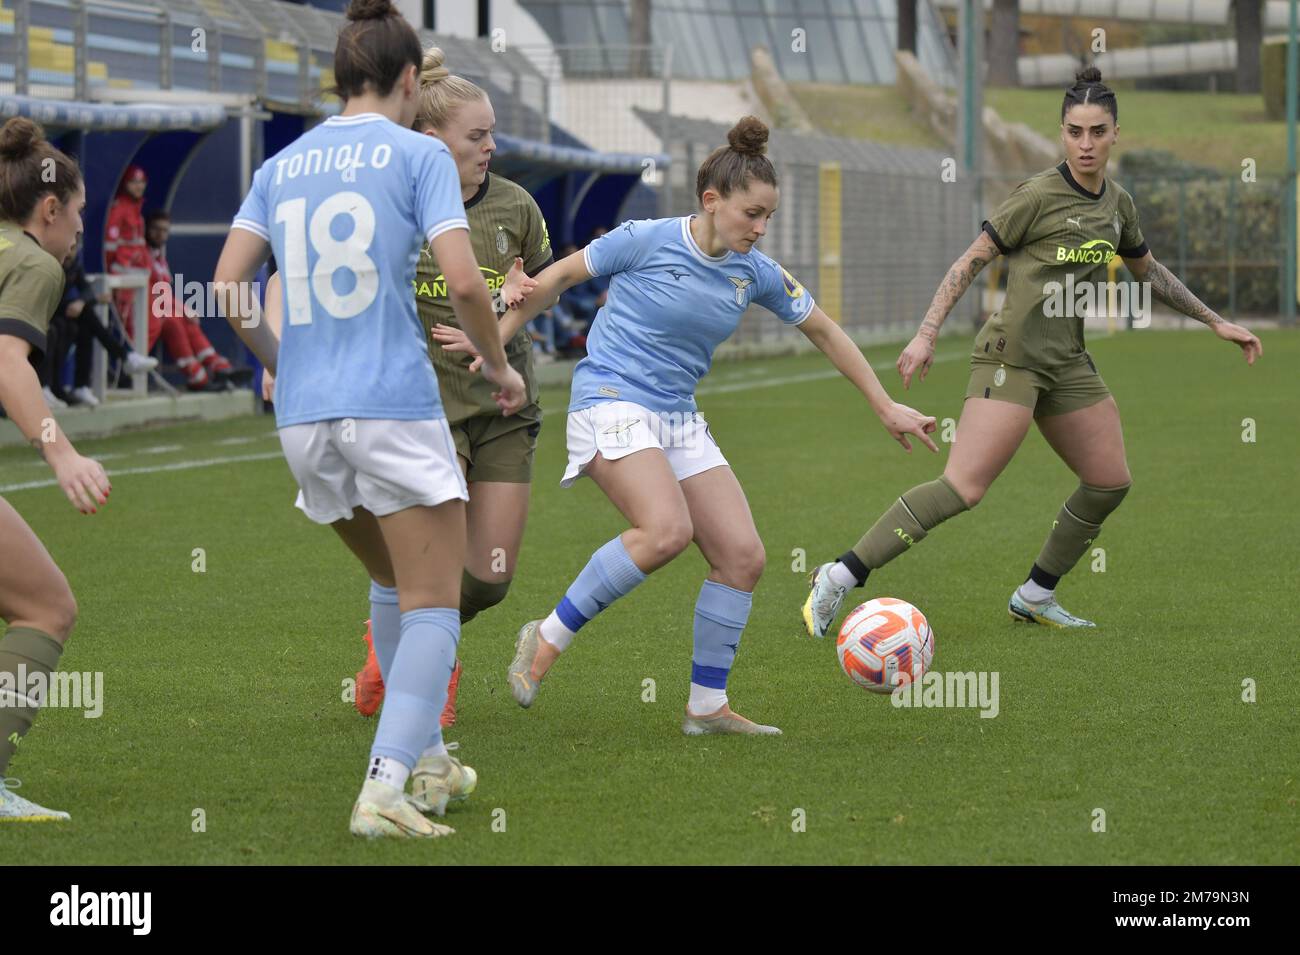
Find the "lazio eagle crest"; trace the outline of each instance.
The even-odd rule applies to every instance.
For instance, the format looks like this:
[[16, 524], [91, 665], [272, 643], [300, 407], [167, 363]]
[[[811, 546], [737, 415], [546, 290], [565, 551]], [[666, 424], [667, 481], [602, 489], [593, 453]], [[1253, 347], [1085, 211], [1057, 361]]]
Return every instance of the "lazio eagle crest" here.
[[747, 290], [754, 280], [751, 279], [728, 276], [729, 279], [735, 287], [735, 301], [738, 306], [746, 307], [748, 295]]

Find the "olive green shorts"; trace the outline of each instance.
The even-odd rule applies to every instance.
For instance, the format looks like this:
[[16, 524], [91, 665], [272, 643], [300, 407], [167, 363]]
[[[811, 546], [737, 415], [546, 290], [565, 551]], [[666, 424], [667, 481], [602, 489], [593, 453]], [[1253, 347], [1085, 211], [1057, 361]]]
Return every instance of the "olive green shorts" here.
[[541, 407], [533, 403], [508, 418], [498, 414], [478, 415], [449, 424], [458, 456], [466, 462], [466, 482], [531, 483], [534, 456], [542, 419]]
[[971, 374], [966, 396], [1008, 401], [1032, 409], [1036, 418], [1055, 416], [1088, 407], [1108, 397], [1110, 393], [1089, 355], [1085, 354], [1071, 364], [1050, 369], [1023, 368], [980, 357], [972, 357]]

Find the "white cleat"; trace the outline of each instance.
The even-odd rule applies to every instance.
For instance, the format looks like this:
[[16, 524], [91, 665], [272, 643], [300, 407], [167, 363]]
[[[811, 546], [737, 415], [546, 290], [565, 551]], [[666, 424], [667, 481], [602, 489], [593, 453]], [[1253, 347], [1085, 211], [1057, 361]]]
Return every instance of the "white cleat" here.
[[1042, 603], [1031, 603], [1023, 599], [1017, 589], [1010, 599], [1007, 610], [1015, 622], [1031, 622], [1059, 628], [1095, 628], [1096, 624], [1065, 611], [1053, 597]]
[[781, 731], [778, 727], [758, 724], [732, 711], [729, 706], [724, 704], [717, 712], [703, 716], [692, 715], [688, 707], [682, 726], [683, 734], [690, 736], [697, 736], [711, 734], [763, 735], [781, 735]]
[[465, 800], [475, 789], [477, 784], [477, 775], [474, 769], [464, 765], [456, 758], [450, 756], [422, 757], [417, 763], [411, 775], [411, 792], [407, 799], [419, 812], [432, 814], [440, 817], [444, 815], [448, 804]]
[[802, 609], [803, 618], [807, 632], [812, 637], [823, 638], [834, 624], [845, 596], [850, 588], [837, 586], [830, 578], [829, 571], [835, 562], [829, 562], [819, 566], [812, 572], [810, 593]]
[[429, 821], [416, 809], [401, 791], [391, 785], [373, 780], [367, 780], [353, 808], [350, 825], [351, 834], [368, 838], [384, 837], [395, 838], [436, 838], [453, 834], [453, 828]]
[[71, 820], [69, 813], [45, 808], [21, 796], [5, 787], [4, 780], [0, 778], [0, 823], [9, 822], [54, 822]]
[[42, 394], [48, 407], [54, 410], [65, 409], [69, 407], [67, 403], [55, 395], [48, 386], [42, 389]]

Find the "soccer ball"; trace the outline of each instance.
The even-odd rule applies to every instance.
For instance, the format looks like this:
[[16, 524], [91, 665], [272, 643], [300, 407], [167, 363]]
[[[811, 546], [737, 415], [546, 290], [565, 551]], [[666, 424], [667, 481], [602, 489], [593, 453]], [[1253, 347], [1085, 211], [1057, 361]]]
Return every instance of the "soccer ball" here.
[[860, 605], [845, 618], [836, 642], [837, 655], [842, 669], [858, 685], [873, 692], [890, 693], [897, 687], [920, 679], [930, 666], [934, 650], [934, 635], [923, 613], [909, 603], [896, 598], [881, 597]]

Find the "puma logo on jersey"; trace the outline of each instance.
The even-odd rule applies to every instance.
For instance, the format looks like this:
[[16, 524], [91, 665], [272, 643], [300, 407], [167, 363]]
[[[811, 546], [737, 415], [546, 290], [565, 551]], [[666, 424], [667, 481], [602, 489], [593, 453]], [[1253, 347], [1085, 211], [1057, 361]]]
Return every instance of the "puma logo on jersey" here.
[[1073, 226], [1076, 228], [1082, 228], [1081, 223], [1081, 217], [1066, 217], [1066, 223]]

